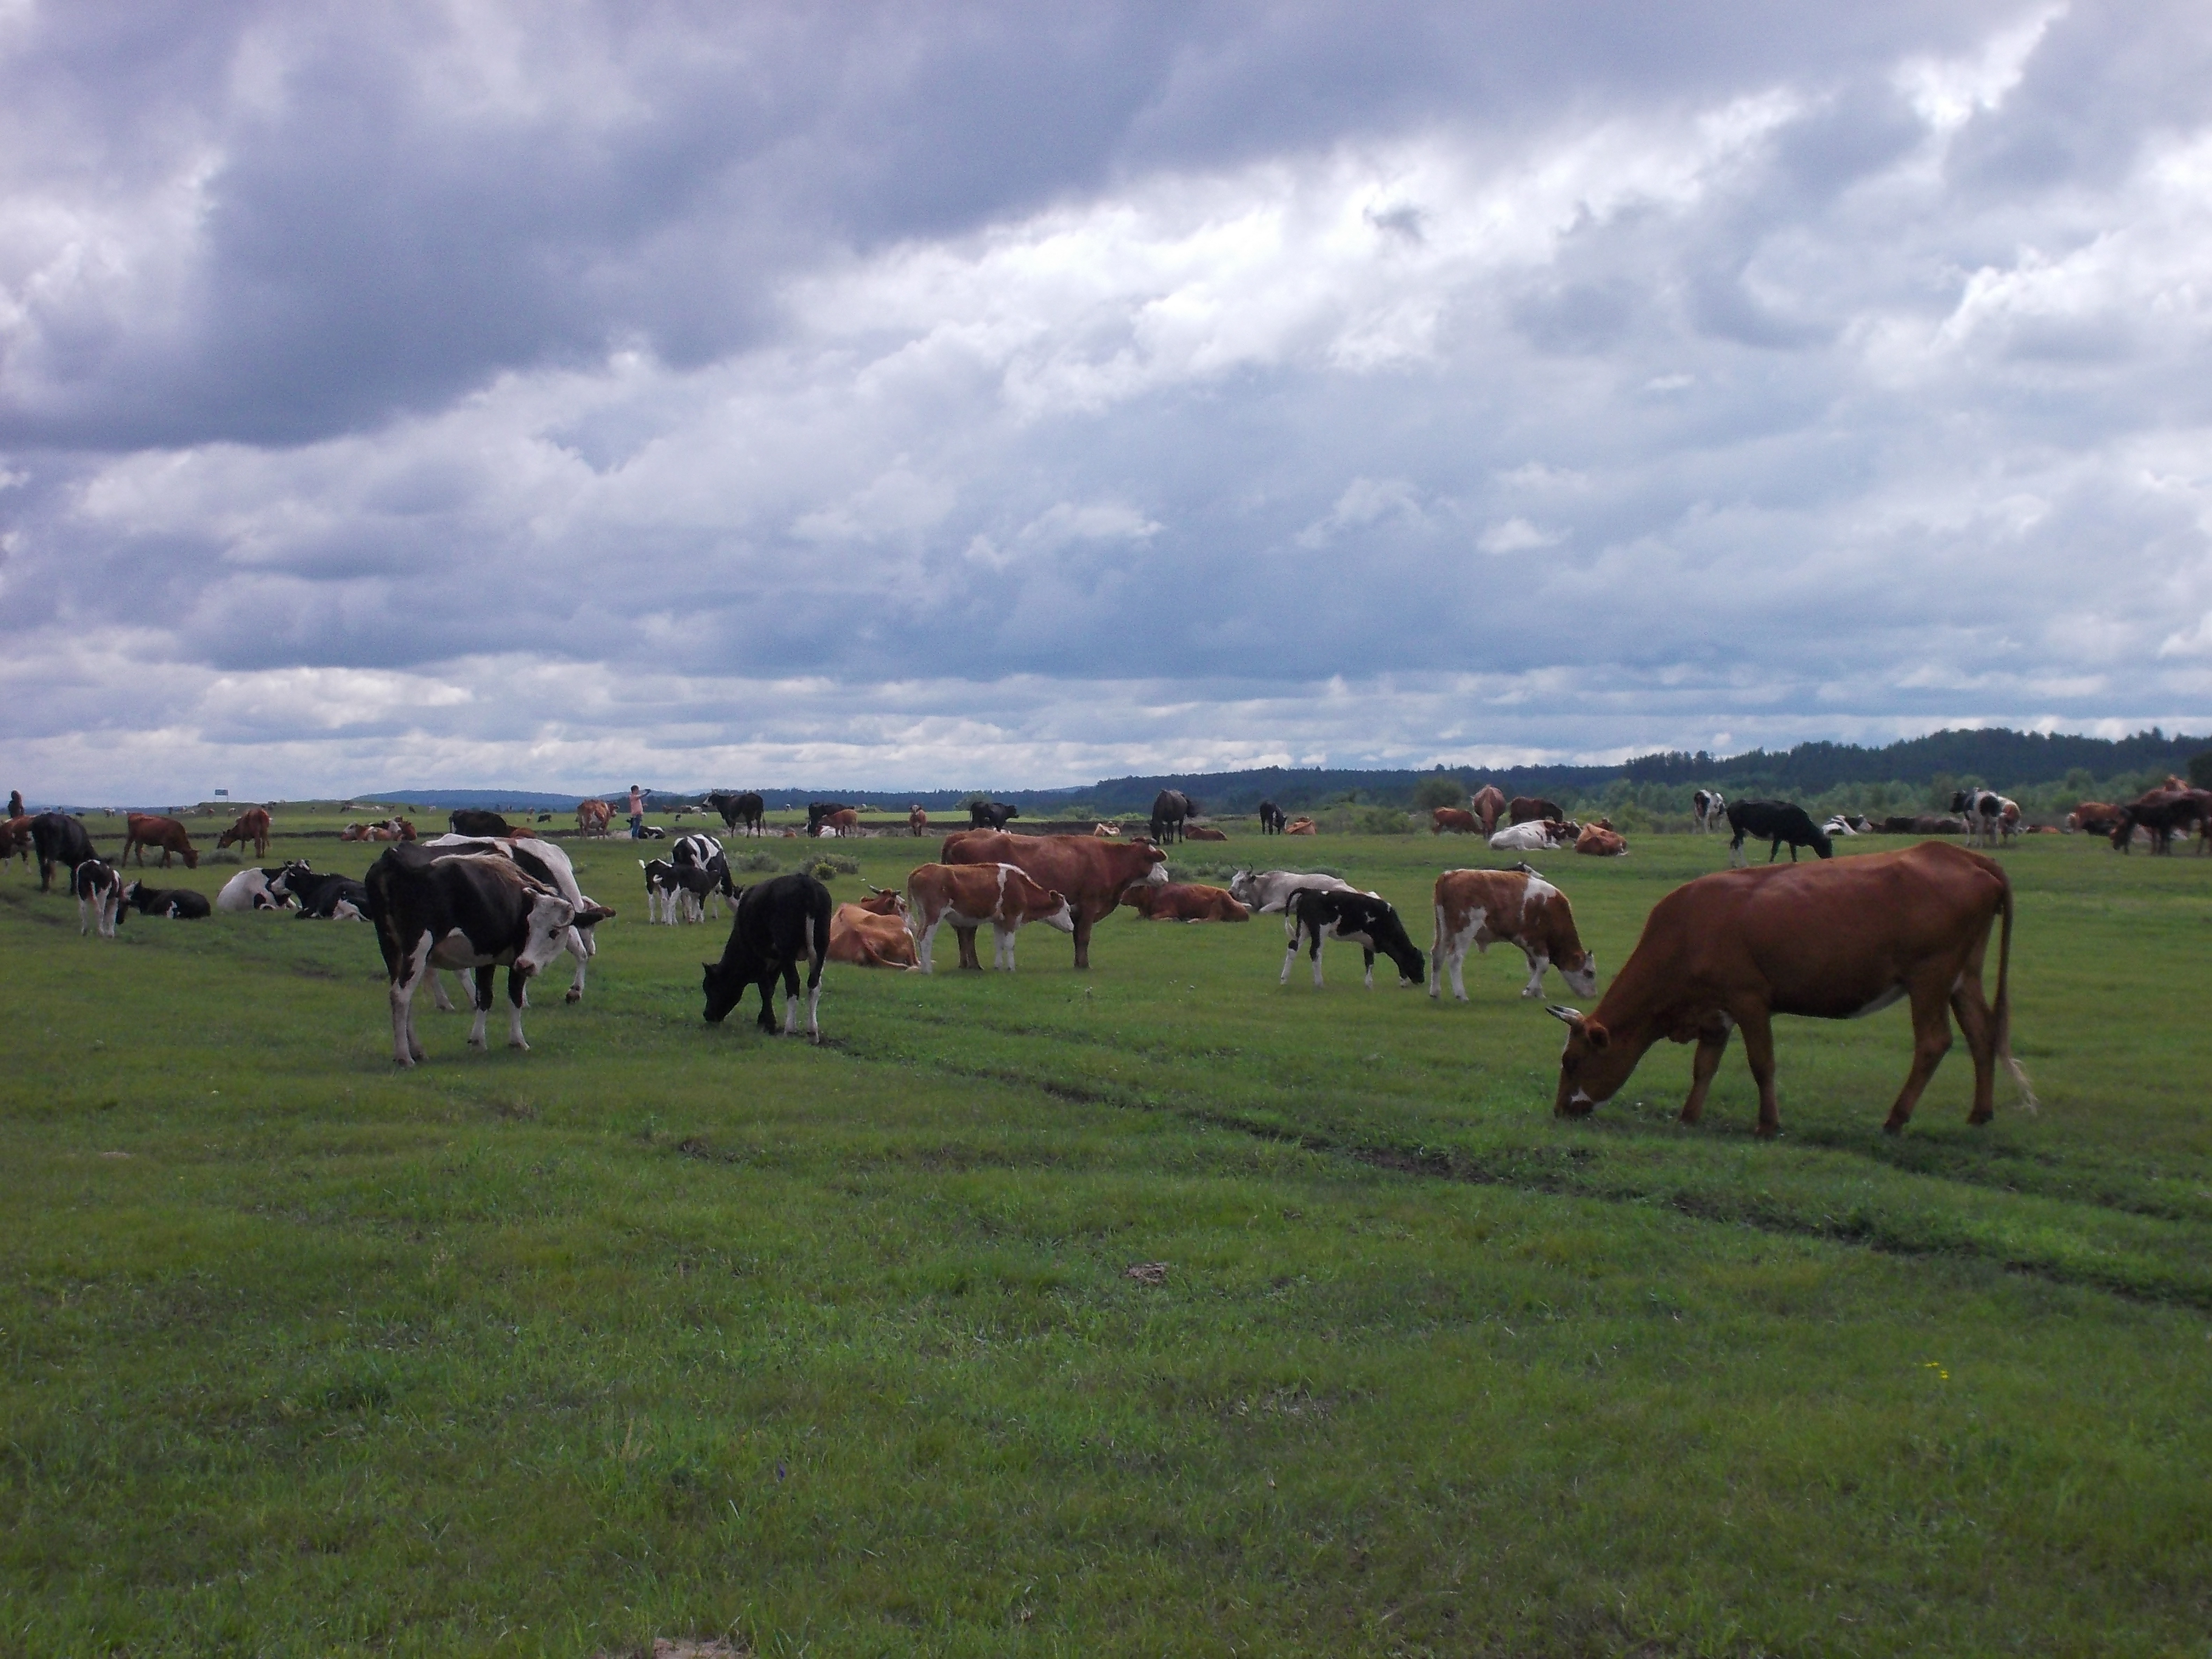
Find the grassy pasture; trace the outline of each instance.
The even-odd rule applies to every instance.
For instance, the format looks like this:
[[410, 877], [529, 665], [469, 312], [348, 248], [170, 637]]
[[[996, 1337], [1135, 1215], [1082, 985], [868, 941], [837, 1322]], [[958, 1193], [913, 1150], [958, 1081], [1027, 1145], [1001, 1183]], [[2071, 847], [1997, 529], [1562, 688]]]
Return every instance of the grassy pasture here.
[[[367, 928], [263, 915], [125, 924], [118, 943], [78, 939], [73, 904], [0, 872], [0, 936], [15, 964], [0, 1077], [0, 1651], [29, 1654], [617, 1654], [659, 1635], [733, 1632], [760, 1653], [1328, 1654], [2212, 1653], [2212, 1180], [2198, 968], [2212, 915], [2212, 860], [2123, 859], [2082, 838], [2042, 838], [2004, 854], [2020, 896], [2014, 1032], [2045, 1105], [1970, 1131], [1963, 1047], [1944, 1066], [1905, 1137], [1878, 1133], [1909, 1057], [1905, 1009], [1846, 1025], [1779, 1023], [1782, 1139], [1760, 1145], [1739, 1047], [1698, 1129], [1674, 1127], [1689, 1050], [1656, 1050], [1620, 1102], [1580, 1126], [1549, 1117], [1559, 1028], [1518, 995], [1519, 955], [1469, 963], [1471, 1006], [1359, 983], [1356, 952], [1331, 953], [1328, 988], [1279, 985], [1280, 928], [1103, 922], [1082, 976], [1061, 935], [1025, 933], [1018, 975], [830, 971], [822, 1048], [700, 1023], [698, 972], [720, 928], [646, 928], [633, 843], [569, 842], [586, 890], [617, 906], [580, 1008], [541, 991], [526, 1054], [466, 1051], [463, 1016], [424, 1015], [428, 1065], [394, 1073], [377, 950]], [[1608, 975], [1662, 892], [1723, 861], [1718, 839], [1645, 839], [1626, 861], [1549, 858]], [[1444, 865], [1506, 860], [1430, 836], [1273, 841], [1188, 847], [1191, 866], [1257, 855], [1340, 869], [1395, 900], [1425, 942], [1428, 884]], [[829, 851], [889, 886], [935, 842], [762, 842], [784, 866]], [[312, 839], [276, 847], [356, 873], [380, 849]], [[214, 890], [235, 866], [206, 864], [158, 880]], [[279, 811], [280, 832], [335, 823]]]

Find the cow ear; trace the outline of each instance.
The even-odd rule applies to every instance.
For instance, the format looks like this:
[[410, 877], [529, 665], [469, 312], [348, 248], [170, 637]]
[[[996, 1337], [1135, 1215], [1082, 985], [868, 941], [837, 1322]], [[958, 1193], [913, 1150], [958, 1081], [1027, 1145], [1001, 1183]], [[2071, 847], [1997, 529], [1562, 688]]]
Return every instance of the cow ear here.
[[1584, 1020], [1582, 1028], [1583, 1035], [1594, 1050], [1603, 1051], [1610, 1045], [1610, 1033], [1603, 1024], [1595, 1020]]

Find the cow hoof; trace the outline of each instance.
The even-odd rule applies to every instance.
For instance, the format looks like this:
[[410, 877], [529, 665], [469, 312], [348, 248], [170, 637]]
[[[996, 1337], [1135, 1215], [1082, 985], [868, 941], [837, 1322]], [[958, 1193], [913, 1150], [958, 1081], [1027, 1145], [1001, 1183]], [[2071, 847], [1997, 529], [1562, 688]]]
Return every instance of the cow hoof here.
[[507, 1046], [512, 1049], [527, 1051], [530, 1046], [524, 1041], [518, 1039], [510, 1042]]
[[582, 995], [581, 992], [572, 988], [564, 997], [564, 1003], [574, 1004], [581, 1000]]
[[1779, 1135], [1779, 1122], [1761, 1122], [1756, 1124], [1753, 1131], [1755, 1138], [1762, 1139], [1774, 1139]]

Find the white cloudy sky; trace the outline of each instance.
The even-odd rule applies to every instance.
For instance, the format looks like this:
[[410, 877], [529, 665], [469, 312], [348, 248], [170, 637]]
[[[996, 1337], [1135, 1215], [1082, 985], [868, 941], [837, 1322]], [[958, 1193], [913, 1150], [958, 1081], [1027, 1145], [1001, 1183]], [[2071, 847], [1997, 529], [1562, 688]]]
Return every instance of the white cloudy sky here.
[[422, 784], [599, 787], [612, 781], [1042, 785], [1172, 768], [1594, 757], [2003, 722], [2094, 731], [2212, 724], [2212, 16], [2200, 3], [1584, 3], [1014, 5], [0, 3], [0, 760], [33, 797], [167, 799]]

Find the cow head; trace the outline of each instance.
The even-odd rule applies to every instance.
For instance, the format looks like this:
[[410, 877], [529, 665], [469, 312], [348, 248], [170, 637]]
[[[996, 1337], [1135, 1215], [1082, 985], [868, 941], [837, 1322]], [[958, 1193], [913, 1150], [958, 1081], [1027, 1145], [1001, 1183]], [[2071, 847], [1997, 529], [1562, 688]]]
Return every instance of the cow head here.
[[313, 872], [307, 860], [289, 860], [275, 875], [268, 878], [267, 892], [280, 902], [286, 900], [296, 900], [299, 896], [290, 885], [294, 881], [311, 876]]
[[1634, 1068], [1639, 1055], [1618, 1041], [1604, 1024], [1571, 1007], [1549, 1004], [1547, 1011], [1569, 1026], [1569, 1036], [1562, 1054], [1560, 1075], [1554, 1105], [1555, 1115], [1581, 1117], [1610, 1100]]
[[580, 912], [567, 900], [556, 894], [542, 891], [531, 893], [525, 945], [514, 957], [514, 969], [527, 976], [543, 970], [555, 957], [566, 949], [568, 931], [579, 921]]
[[1599, 969], [1594, 953], [1585, 949], [1581, 952], [1579, 962], [1572, 963], [1557, 959], [1553, 963], [1574, 994], [1588, 998], [1596, 995]]
[[1075, 927], [1075, 918], [1070, 903], [1063, 895], [1054, 890], [1046, 894], [1047, 901], [1056, 907], [1048, 913], [1039, 915], [1035, 919], [1058, 931], [1072, 933]]
[[719, 1024], [729, 1014], [741, 999], [748, 982], [741, 970], [726, 963], [702, 963], [702, 986], [705, 1000], [703, 1014], [707, 1022]]

